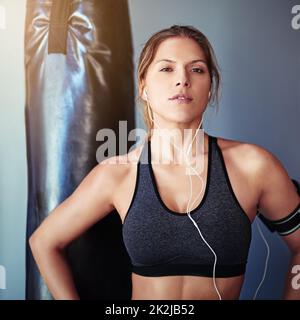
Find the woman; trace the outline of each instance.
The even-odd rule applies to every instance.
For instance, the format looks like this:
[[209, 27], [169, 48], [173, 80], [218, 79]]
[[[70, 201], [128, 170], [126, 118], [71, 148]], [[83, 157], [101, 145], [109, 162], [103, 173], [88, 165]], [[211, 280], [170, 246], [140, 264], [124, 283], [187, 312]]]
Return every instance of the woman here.
[[[203, 114], [209, 102], [218, 100], [220, 76], [212, 48], [206, 37], [196, 28], [185, 26], [172, 26], [153, 35], [145, 45], [140, 57], [138, 73], [139, 96], [144, 102], [144, 119], [150, 132], [144, 144], [125, 155], [111, 158], [100, 163], [86, 177], [71, 196], [54, 210], [30, 238], [30, 246], [45, 282], [55, 299], [79, 299], [70, 270], [63, 256], [63, 249], [71, 242], [95, 223], [116, 209], [123, 223], [124, 242], [132, 261], [132, 299], [238, 299], [243, 282], [251, 236], [251, 224], [255, 217], [258, 209], [270, 223], [287, 218], [295, 224], [286, 226], [287, 232], [283, 238], [293, 253], [291, 267], [300, 263], [300, 231], [294, 221], [299, 215], [300, 199], [287, 173], [278, 160], [269, 152], [255, 145], [210, 136], [201, 129]], [[286, 281], [285, 298], [297, 299], [300, 295], [291, 285], [292, 274], [290, 270]], [[186, 135], [184, 130], [189, 130], [192, 134]], [[162, 153], [161, 146], [168, 146]]]

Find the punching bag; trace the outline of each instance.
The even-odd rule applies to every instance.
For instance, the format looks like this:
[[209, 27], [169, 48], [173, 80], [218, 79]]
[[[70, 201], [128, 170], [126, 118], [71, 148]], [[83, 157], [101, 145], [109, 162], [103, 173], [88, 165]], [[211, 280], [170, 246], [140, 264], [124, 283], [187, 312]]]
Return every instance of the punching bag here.
[[[126, 0], [28, 0], [26, 10], [25, 35], [25, 54], [26, 100], [25, 111], [28, 175], [28, 195], [26, 249], [26, 299], [53, 299], [40, 275], [28, 245], [28, 238], [53, 209], [69, 196], [93, 167], [97, 165], [96, 152], [103, 142], [97, 141], [96, 136], [99, 129], [110, 128], [116, 133], [117, 141], [116, 155], [119, 149], [118, 138], [119, 121], [127, 121], [127, 133], [134, 128], [134, 92], [132, 46], [128, 8]], [[131, 279], [130, 260], [123, 243], [121, 219], [116, 211], [113, 211], [73, 242], [66, 249], [66, 256], [71, 268], [75, 283], [81, 299], [131, 299]]]

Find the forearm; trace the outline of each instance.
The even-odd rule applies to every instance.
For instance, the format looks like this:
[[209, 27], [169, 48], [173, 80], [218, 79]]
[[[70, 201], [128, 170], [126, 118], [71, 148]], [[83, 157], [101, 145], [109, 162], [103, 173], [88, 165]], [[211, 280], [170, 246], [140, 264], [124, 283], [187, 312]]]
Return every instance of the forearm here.
[[300, 300], [300, 278], [299, 274], [300, 270], [300, 252], [292, 255], [286, 279], [284, 295], [284, 299], [287, 300]]
[[70, 268], [68, 264], [64, 255], [63, 251], [38, 244], [31, 244], [30, 245], [32, 252], [41, 274], [46, 284], [54, 299], [67, 300], [79, 300], [79, 298], [74, 282]]

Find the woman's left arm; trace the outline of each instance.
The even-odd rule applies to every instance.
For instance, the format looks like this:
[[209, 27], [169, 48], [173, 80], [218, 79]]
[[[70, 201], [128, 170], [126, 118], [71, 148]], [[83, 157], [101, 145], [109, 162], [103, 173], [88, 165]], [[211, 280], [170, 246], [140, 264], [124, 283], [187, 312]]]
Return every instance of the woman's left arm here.
[[260, 161], [259, 170], [257, 170], [257, 181], [259, 185], [260, 193], [258, 208], [259, 212], [277, 228], [282, 238], [288, 246], [292, 255], [286, 279], [284, 294], [284, 299], [300, 299], [300, 221], [299, 217], [300, 213], [300, 197], [293, 182], [279, 160], [271, 153], [263, 149], [259, 148], [259, 157]]

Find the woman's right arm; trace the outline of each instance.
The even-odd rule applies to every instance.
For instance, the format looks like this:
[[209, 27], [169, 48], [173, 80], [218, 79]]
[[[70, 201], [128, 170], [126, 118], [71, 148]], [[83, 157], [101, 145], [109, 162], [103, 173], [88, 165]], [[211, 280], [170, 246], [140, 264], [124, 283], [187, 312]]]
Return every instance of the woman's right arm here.
[[114, 209], [112, 198], [112, 194], [115, 190], [117, 182], [113, 172], [115, 166], [103, 161], [91, 170], [73, 193], [64, 201], [52, 211], [31, 236], [29, 240], [30, 247], [41, 274], [50, 292], [55, 299], [79, 299], [70, 269], [64, 256], [64, 250], [67, 245], [83, 233], [98, 221], [104, 217]]

